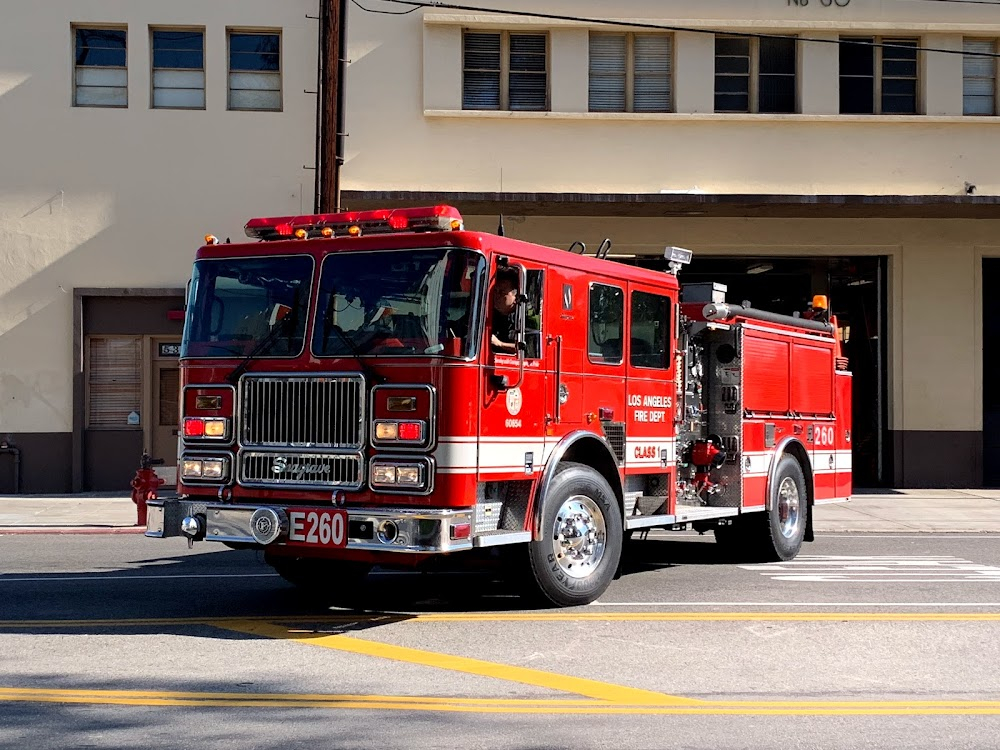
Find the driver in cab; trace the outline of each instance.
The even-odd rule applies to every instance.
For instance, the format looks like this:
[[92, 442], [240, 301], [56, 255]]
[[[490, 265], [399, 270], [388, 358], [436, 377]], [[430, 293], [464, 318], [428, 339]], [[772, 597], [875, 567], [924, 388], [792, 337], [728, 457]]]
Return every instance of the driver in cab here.
[[491, 347], [495, 352], [515, 355], [517, 353], [516, 334], [516, 316], [518, 285], [518, 275], [515, 269], [504, 269], [498, 272], [491, 295], [492, 299], [490, 328], [491, 336]]

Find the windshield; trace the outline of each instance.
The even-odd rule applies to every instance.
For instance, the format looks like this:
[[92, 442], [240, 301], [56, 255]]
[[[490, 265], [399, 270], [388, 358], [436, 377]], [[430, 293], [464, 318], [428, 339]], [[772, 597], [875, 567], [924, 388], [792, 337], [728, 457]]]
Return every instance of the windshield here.
[[270, 335], [270, 339], [257, 355], [297, 356], [303, 348], [313, 264], [311, 256], [285, 256], [281, 257], [201, 260], [195, 263], [189, 295], [181, 352], [181, 357], [245, 357]]
[[316, 325], [313, 340], [313, 352], [318, 356], [338, 356], [364, 354], [441, 354], [468, 358], [475, 353], [476, 326], [469, 323], [478, 319], [478, 298], [485, 274], [485, 259], [480, 255], [466, 250], [421, 249], [367, 253], [339, 253], [327, 257], [323, 263]]

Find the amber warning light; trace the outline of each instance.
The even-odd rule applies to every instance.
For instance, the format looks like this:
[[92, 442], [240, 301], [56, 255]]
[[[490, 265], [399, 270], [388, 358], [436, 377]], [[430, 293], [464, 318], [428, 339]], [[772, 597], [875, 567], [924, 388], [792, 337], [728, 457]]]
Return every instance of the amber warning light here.
[[385, 234], [401, 232], [457, 231], [464, 229], [463, 217], [453, 206], [440, 205], [426, 208], [388, 209], [368, 211], [250, 219], [245, 228], [246, 236], [261, 240], [306, 239], [318, 238], [355, 237], [373, 234]]

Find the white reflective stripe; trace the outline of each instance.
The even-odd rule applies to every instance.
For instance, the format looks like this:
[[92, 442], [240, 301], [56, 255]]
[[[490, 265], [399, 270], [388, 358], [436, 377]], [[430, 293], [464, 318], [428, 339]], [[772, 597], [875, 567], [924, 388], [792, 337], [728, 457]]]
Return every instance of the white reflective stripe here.
[[840, 451], [815, 451], [811, 454], [811, 458], [814, 468], [814, 474], [831, 474], [851, 471], [852, 467], [852, 452], [848, 450]]
[[464, 467], [475, 469], [478, 461], [478, 443], [462, 443], [440, 442], [433, 455], [437, 464], [440, 469]]
[[[773, 451], [767, 451], [763, 452], [744, 452], [739, 458], [742, 475], [745, 478], [767, 476], [774, 453]], [[746, 464], [749, 460], [749, 466]]]

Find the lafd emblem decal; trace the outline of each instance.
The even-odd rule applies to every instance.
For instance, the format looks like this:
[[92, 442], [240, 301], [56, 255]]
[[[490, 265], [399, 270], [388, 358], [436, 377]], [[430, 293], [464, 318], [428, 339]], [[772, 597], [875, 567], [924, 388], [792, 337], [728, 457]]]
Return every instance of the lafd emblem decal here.
[[506, 406], [508, 411], [511, 416], [516, 416], [520, 411], [523, 403], [522, 394], [520, 388], [511, 388], [506, 393]]

